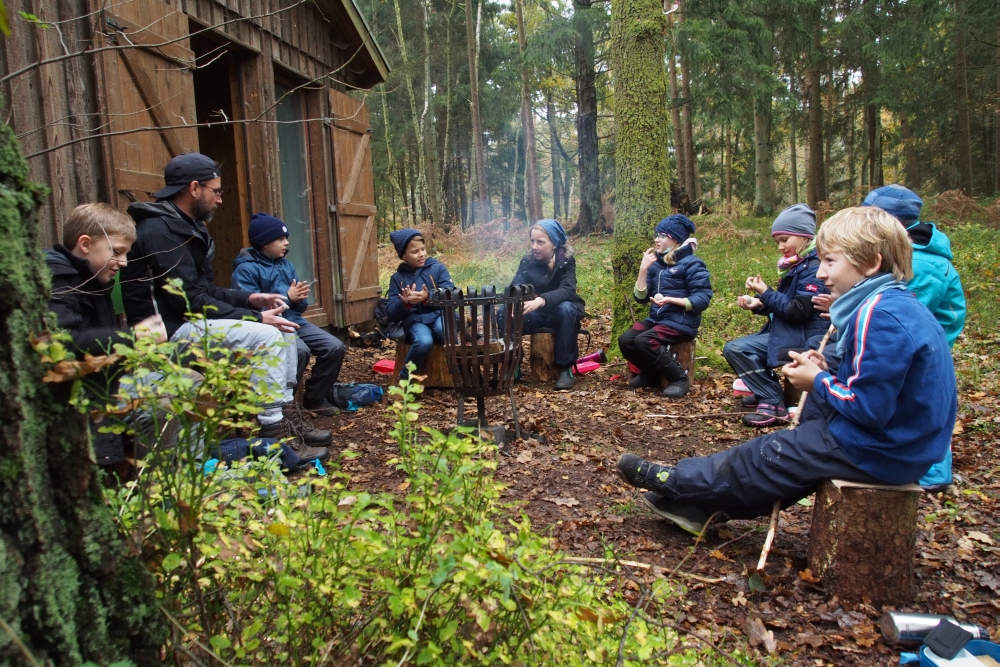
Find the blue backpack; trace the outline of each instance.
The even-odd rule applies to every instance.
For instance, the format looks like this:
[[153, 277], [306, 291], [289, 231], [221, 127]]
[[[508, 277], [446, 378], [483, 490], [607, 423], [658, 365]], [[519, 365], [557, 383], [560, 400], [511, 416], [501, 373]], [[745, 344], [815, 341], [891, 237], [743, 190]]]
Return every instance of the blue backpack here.
[[352, 383], [348, 384], [334, 384], [327, 393], [327, 400], [341, 410], [352, 412], [356, 411], [360, 408], [376, 403], [384, 396], [384, 389], [376, 384]]

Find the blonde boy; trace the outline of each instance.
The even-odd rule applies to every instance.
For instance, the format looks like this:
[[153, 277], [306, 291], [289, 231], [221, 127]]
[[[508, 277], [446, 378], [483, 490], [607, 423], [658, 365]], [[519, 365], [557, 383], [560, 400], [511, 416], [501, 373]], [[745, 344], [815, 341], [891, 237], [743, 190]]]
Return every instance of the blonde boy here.
[[700, 534], [709, 516], [717, 511], [731, 518], [751, 518], [767, 514], [776, 500], [787, 506], [810, 494], [821, 479], [838, 478], [861, 482], [899, 484], [915, 482], [947, 451], [957, 409], [955, 375], [944, 330], [903, 283], [911, 274], [912, 249], [905, 231], [891, 216], [876, 207], [843, 209], [820, 227], [816, 240], [821, 263], [817, 274], [835, 298], [829, 314], [840, 336], [835, 344], [842, 360], [838, 368], [831, 370], [818, 352], [791, 353], [793, 360], [782, 371], [797, 388], [811, 392], [799, 427], [767, 434], [711, 456], [683, 459], [674, 466], [659, 465], [627, 453], [618, 460], [618, 473], [631, 485], [650, 490], [643, 498], [653, 511], [691, 532]]

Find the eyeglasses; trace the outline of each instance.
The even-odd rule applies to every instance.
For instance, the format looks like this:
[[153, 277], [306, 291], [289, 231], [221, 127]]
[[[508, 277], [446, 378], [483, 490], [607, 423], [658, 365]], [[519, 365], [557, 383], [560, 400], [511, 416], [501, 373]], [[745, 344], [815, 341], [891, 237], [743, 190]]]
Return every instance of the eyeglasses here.
[[[217, 197], [221, 198], [224, 194], [224, 189], [220, 188], [206, 188], [211, 190], [215, 195]], [[206, 187], [205, 184], [199, 184], [203, 187]]]
[[655, 236], [655, 240], [658, 241], [662, 241], [667, 239], [670, 238], [668, 234], [664, 233], [657, 233]]

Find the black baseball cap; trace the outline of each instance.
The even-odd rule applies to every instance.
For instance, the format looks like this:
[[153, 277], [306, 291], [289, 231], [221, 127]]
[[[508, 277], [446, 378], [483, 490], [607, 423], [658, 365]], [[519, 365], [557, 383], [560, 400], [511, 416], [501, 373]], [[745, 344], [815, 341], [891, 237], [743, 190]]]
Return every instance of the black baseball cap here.
[[217, 162], [202, 154], [193, 152], [176, 156], [165, 166], [164, 173], [165, 187], [154, 193], [153, 197], [157, 199], [168, 199], [185, 188], [193, 181], [204, 182], [221, 176]]

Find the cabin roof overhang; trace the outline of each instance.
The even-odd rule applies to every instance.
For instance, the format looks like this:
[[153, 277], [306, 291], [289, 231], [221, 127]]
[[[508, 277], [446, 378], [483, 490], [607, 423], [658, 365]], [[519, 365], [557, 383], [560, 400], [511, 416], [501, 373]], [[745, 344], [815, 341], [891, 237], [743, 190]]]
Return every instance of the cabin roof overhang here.
[[376, 41], [366, 19], [353, 0], [314, 0], [321, 9], [328, 9], [338, 14], [345, 20], [343, 24], [354, 26], [354, 34], [346, 46], [350, 58], [358, 61], [347, 64], [347, 68], [356, 76], [363, 87], [369, 88], [385, 81], [390, 71], [389, 65], [385, 55]]

